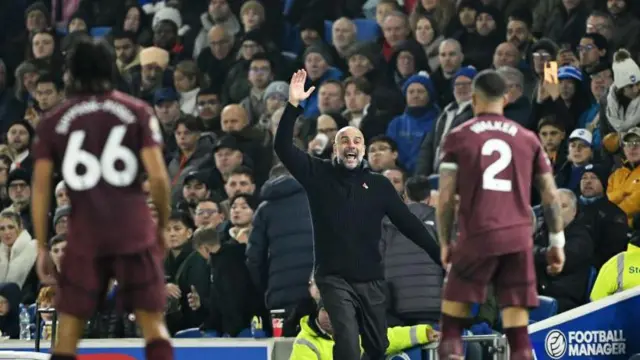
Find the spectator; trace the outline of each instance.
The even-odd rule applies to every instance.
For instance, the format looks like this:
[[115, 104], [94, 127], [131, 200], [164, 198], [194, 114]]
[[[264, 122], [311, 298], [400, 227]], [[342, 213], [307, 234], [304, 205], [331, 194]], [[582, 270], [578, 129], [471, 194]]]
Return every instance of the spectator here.
[[421, 144], [420, 151], [417, 162], [416, 171], [417, 174], [428, 175], [436, 173], [438, 164], [440, 143], [451, 130], [473, 117], [473, 112], [471, 106], [471, 96], [472, 82], [477, 74], [477, 70], [470, 66], [461, 68], [452, 78], [454, 101], [447, 105], [441, 113], [435, 123], [434, 130], [426, 134]]
[[506, 66], [517, 68], [521, 60], [521, 55], [518, 48], [514, 44], [510, 42], [501, 42], [495, 49], [493, 53], [493, 58], [492, 65], [495, 70], [501, 67]]
[[440, 109], [436, 103], [437, 95], [432, 81], [426, 74], [420, 73], [409, 78], [403, 85], [403, 92], [406, 98], [407, 106], [404, 114], [395, 118], [389, 125], [387, 129], [387, 135], [395, 140], [398, 145], [398, 160], [410, 173], [415, 170], [416, 163], [422, 141], [429, 132], [433, 131]]
[[210, 198], [199, 201], [195, 211], [194, 219], [197, 229], [210, 228], [217, 229], [220, 224], [222, 224], [225, 219], [224, 211], [223, 213], [221, 203]]
[[528, 129], [535, 129], [535, 126], [531, 112], [532, 109], [530, 100], [524, 95], [525, 87], [525, 78], [521, 71], [513, 67], [501, 67], [496, 70], [504, 77], [508, 90], [508, 102], [504, 110], [505, 116], [510, 119], [518, 123]]
[[440, 65], [438, 52], [440, 44], [444, 39], [439, 30], [438, 31], [438, 26], [433, 17], [426, 15], [414, 15], [411, 22], [415, 40], [423, 47], [428, 60], [429, 69], [437, 69]]
[[335, 137], [338, 131], [348, 125], [347, 121], [339, 114], [324, 114], [319, 116], [317, 120], [314, 138], [309, 142], [307, 147], [309, 153], [317, 157], [325, 159], [331, 159], [333, 156]]
[[591, 13], [587, 19], [586, 24], [586, 33], [588, 34], [597, 33], [603, 36], [607, 41], [614, 48], [618, 48], [617, 44], [613, 44], [614, 20], [610, 13], [604, 11], [596, 10]]
[[606, 39], [601, 35], [597, 33], [593, 33], [591, 34], [585, 34], [580, 41], [580, 44], [577, 49], [579, 54], [582, 73], [586, 75], [591, 75], [595, 69], [596, 69], [602, 64], [607, 64], [609, 56], [609, 45]]
[[620, 49], [614, 55], [614, 62], [612, 67], [614, 76], [614, 82], [610, 89], [606, 98], [606, 111], [601, 111], [600, 128], [601, 135], [603, 137], [612, 132], [626, 132], [640, 124], [640, 112], [638, 112], [640, 105], [640, 84], [637, 79], [640, 79], [640, 67], [632, 60], [631, 55], [626, 49]]
[[318, 109], [320, 114], [339, 113], [343, 111], [345, 104], [345, 92], [342, 83], [338, 80], [330, 79], [323, 82], [318, 89]]
[[249, 67], [248, 80], [251, 86], [247, 97], [242, 100], [240, 104], [244, 107], [247, 112], [249, 119], [250, 126], [256, 125], [264, 112], [266, 107], [264, 95], [268, 86], [274, 79], [274, 63], [264, 54], [255, 54], [249, 63]]
[[243, 31], [245, 34], [251, 31], [261, 29], [265, 23], [266, 19], [265, 10], [264, 6], [258, 1], [254, 0], [245, 1], [240, 10], [240, 18], [242, 23]]
[[230, 202], [232, 198], [239, 194], [254, 194], [256, 190], [256, 186], [252, 170], [245, 166], [237, 166], [230, 172], [224, 185], [224, 189], [227, 199], [221, 203], [223, 213], [228, 217], [231, 205]]
[[608, 172], [604, 166], [590, 164], [585, 167], [580, 183], [579, 214], [584, 218], [583, 222], [588, 228], [595, 243], [595, 249], [593, 265], [599, 270], [606, 261], [620, 252], [624, 251], [628, 242], [627, 234], [629, 231], [626, 214], [617, 206], [608, 200], [606, 196], [606, 191]]
[[359, 127], [366, 111], [369, 107], [371, 102], [371, 97], [373, 90], [369, 82], [363, 78], [356, 78], [350, 77], [343, 82], [344, 92], [344, 103], [346, 108], [342, 114], [349, 123], [350, 126]]
[[234, 136], [227, 135], [219, 139], [216, 144], [213, 151], [213, 165], [209, 162], [203, 164], [201, 170], [212, 172], [208, 177], [210, 179], [219, 179], [221, 183], [225, 183], [234, 169], [243, 164], [250, 164], [251, 160], [242, 153]]
[[25, 14], [26, 24], [26, 28], [29, 34], [33, 34], [39, 31], [42, 31], [50, 26], [50, 19], [49, 12], [46, 6], [43, 2], [38, 1], [33, 3], [26, 9]]
[[[233, 34], [229, 32], [221, 25], [211, 27], [208, 33], [208, 50], [200, 51], [197, 57], [196, 56], [198, 67], [203, 73], [208, 75], [211, 84], [223, 84], [232, 66], [236, 60], [234, 56], [235, 38]], [[211, 0], [214, 1], [226, 1], [224, 0]]]
[[10, 169], [12, 171], [19, 168], [23, 169], [29, 173], [32, 171], [33, 165], [33, 158], [30, 152], [30, 149], [33, 138], [35, 132], [33, 126], [25, 120], [17, 120], [8, 128], [7, 135], [7, 143], [12, 150], [16, 155]]
[[452, 19], [456, 15], [455, 2], [453, 1], [420, 0], [415, 2], [415, 7], [412, 16], [425, 15], [432, 16], [437, 26], [438, 33], [444, 34], [445, 31]]
[[559, 84], [543, 81], [543, 85], [539, 87], [536, 101], [533, 106], [534, 117], [538, 118], [547, 114], [556, 114], [564, 120], [566, 131], [575, 129], [578, 123], [579, 118], [589, 107], [589, 97], [583, 85], [583, 76], [579, 69], [573, 66], [563, 66], [558, 69], [558, 76]]
[[175, 88], [179, 94], [180, 98], [180, 109], [183, 114], [198, 116], [197, 107], [197, 96], [200, 92], [201, 86], [206, 85], [198, 68], [196, 63], [191, 60], [184, 60], [177, 64], [173, 76], [173, 80]]
[[34, 61], [24, 61], [15, 71], [16, 84], [14, 89], [15, 95], [18, 105], [21, 105], [21, 114], [28, 116], [29, 110], [32, 110], [33, 102], [35, 98], [36, 84], [37, 80], [40, 75], [39, 73], [42, 67], [40, 64]]
[[[266, 42], [263, 31], [255, 30], [244, 35], [239, 42], [239, 50], [235, 59], [224, 82], [224, 99], [226, 103], [239, 103], [251, 93], [251, 84], [249, 80], [250, 71], [250, 65], [253, 57], [259, 54], [265, 54], [267, 50]], [[273, 68], [270, 72], [272, 74]]]
[[[327, 49], [320, 43], [309, 46], [304, 53], [304, 66], [309, 76], [307, 85], [319, 87], [327, 80], [339, 80], [342, 74], [338, 69], [331, 66], [333, 61]], [[320, 111], [318, 103], [319, 91], [313, 93], [303, 104], [304, 110], [304, 116], [308, 118], [319, 115]]]
[[[381, 28], [383, 27], [385, 18], [391, 13], [395, 11], [401, 11], [401, 8], [396, 0], [380, 0], [375, 6], [375, 19], [379, 27]], [[367, 6], [367, 4], [364, 5]]]
[[199, 203], [211, 196], [211, 190], [207, 182], [206, 174], [198, 171], [190, 171], [184, 178], [182, 189], [182, 196], [188, 207], [188, 209], [192, 217], [195, 215], [196, 208]]
[[599, 150], [602, 145], [602, 141], [599, 124], [600, 118], [601, 103], [606, 96], [609, 89], [613, 83], [613, 75], [610, 64], [606, 63], [602, 63], [591, 70], [590, 91], [591, 89], [592, 100], [590, 108], [586, 110], [578, 120], [578, 128], [585, 128], [593, 133], [593, 150]]
[[[382, 239], [385, 249], [385, 270], [390, 292], [391, 313], [402, 325], [410, 325], [430, 323], [436, 323], [440, 320], [441, 296], [441, 290], [444, 278], [442, 270], [428, 255], [418, 249], [416, 245], [405, 237], [399, 231], [388, 219], [383, 219]], [[434, 239], [438, 239], [435, 227], [435, 209], [429, 205], [431, 191], [428, 178], [424, 176], [416, 176], [408, 179], [405, 186], [404, 199], [412, 213], [421, 220]]]
[[209, 44], [211, 47], [212, 41], [212, 35], [211, 30], [216, 26], [221, 26], [225, 31], [225, 35], [231, 36], [235, 36], [239, 34], [241, 30], [241, 26], [237, 18], [231, 11], [228, 0], [210, 0], [207, 12], [203, 13], [200, 18], [202, 27], [195, 40], [193, 54], [193, 58], [198, 58], [202, 51], [207, 45], [207, 35], [209, 38]]
[[20, 288], [14, 283], [4, 283], [0, 285], [0, 331], [3, 337], [7, 337], [10, 339], [20, 339], [20, 326], [19, 322], [20, 306]]
[[[468, 43], [464, 47], [465, 58], [468, 64], [476, 67], [477, 69], [482, 70], [489, 68], [491, 64], [490, 60], [494, 50], [500, 44], [505, 40], [505, 26], [501, 15], [497, 9], [491, 6], [482, 6], [478, 9], [474, 24], [475, 28], [474, 32], [467, 35], [466, 39]], [[516, 48], [516, 52], [519, 53], [515, 44], [508, 42], [512, 46]], [[517, 61], [521, 60], [518, 57]]]
[[39, 61], [38, 62], [50, 73], [59, 73], [62, 68], [62, 56], [60, 47], [55, 33], [49, 30], [42, 30], [34, 34], [31, 39], [31, 45], [28, 59]]
[[166, 50], [156, 47], [150, 47], [141, 51], [140, 58], [141, 72], [133, 77], [133, 94], [151, 103], [155, 92], [162, 87], [165, 79], [165, 72], [170, 62], [169, 54]]
[[53, 219], [53, 222], [55, 235], [63, 235], [67, 234], [68, 230], [68, 221], [71, 210], [71, 207], [67, 205], [68, 206], [64, 206], [56, 208]]
[[437, 104], [442, 108], [443, 108], [454, 100], [452, 79], [455, 74], [460, 70], [464, 57], [460, 43], [454, 39], [446, 39], [440, 44], [439, 51], [439, 59], [440, 67], [431, 74], [433, 83], [438, 92]]
[[531, 49], [532, 65], [531, 63], [533, 85], [525, 89], [526, 96], [530, 99], [535, 99], [538, 89], [543, 82], [544, 76], [544, 64], [556, 58], [558, 50], [558, 46], [551, 40], [546, 37], [535, 42]]
[[137, 4], [131, 4], [125, 8], [122, 14], [120, 14], [115, 27], [116, 31], [119, 29], [135, 34], [135, 39], [134, 43], [139, 44], [143, 47], [147, 47], [151, 45], [153, 37], [153, 34], [151, 30], [151, 24], [150, 19], [142, 8]]
[[373, 71], [377, 73], [374, 69], [377, 63], [376, 45], [368, 42], [357, 42], [350, 47], [347, 56], [348, 72], [352, 77], [357, 78], [365, 77], [369, 73]]
[[589, 14], [589, 10], [585, 0], [573, 0], [569, 1], [562, 1], [561, 5], [554, 8], [547, 18], [543, 18], [544, 26], [541, 32], [559, 44], [567, 44], [571, 46], [576, 46], [579, 42], [581, 37], [584, 32], [583, 24], [585, 24]]
[[[11, 158], [7, 155], [0, 152], [0, 205], [3, 209], [11, 205], [11, 199], [9, 198], [8, 185], [7, 183], [8, 179], [9, 169], [11, 165]], [[3, 146], [6, 151], [9, 151], [9, 149], [5, 144], [4, 146], [0, 145], [0, 150]]]
[[612, 173], [608, 180], [607, 193], [608, 199], [624, 211], [628, 219], [629, 226], [633, 226], [633, 219], [640, 211], [640, 192], [637, 188], [636, 184], [640, 181], [640, 167], [637, 166], [640, 164], [640, 127], [633, 127], [622, 138], [624, 155], [626, 159], [623, 166]]
[[612, 18], [613, 27], [611, 30], [613, 35], [612, 42], [616, 48], [625, 48], [631, 50], [636, 56], [640, 48], [640, 43], [638, 39], [640, 35], [640, 20], [633, 14], [631, 10], [633, 2], [628, 0], [607, 1], [607, 9], [609, 14]]
[[566, 148], [563, 144], [565, 139], [566, 134], [564, 125], [558, 122], [553, 114], [541, 119], [538, 125], [538, 135], [545, 151], [551, 162], [555, 174], [566, 161], [567, 153]]
[[555, 180], [558, 187], [565, 188], [574, 191], [574, 193], [579, 194], [581, 178], [582, 178], [585, 166], [591, 163], [593, 159], [593, 153], [592, 146], [593, 140], [592, 135], [587, 129], [575, 129], [570, 135], [568, 139], [568, 155], [567, 160], [559, 169], [555, 174]]
[[130, 31], [124, 31], [114, 30], [111, 35], [116, 56], [116, 64], [121, 75], [128, 84], [131, 84], [133, 80], [133, 74], [141, 71], [140, 62], [140, 47], [138, 44], [135, 33]]
[[14, 94], [8, 86], [7, 82], [8, 78], [7, 67], [3, 60], [0, 57], [0, 132], [5, 133], [12, 120], [20, 117], [20, 108], [15, 99]]
[[402, 197], [405, 191], [404, 185], [406, 181], [407, 177], [405, 172], [401, 169], [397, 167], [391, 168], [382, 172], [382, 175], [386, 177], [391, 183], [399, 196]]
[[[37, 285], [37, 279], [32, 276], [37, 255], [37, 247], [36, 243], [27, 230], [23, 226], [22, 220], [18, 214], [6, 209], [0, 213], [0, 233], [2, 242], [0, 245], [0, 283], [6, 282], [18, 284], [22, 291], [22, 299]], [[31, 296], [35, 299], [35, 292]]]
[[336, 68], [345, 73], [348, 71], [347, 58], [348, 51], [355, 42], [357, 30], [355, 23], [348, 18], [342, 17], [334, 22], [332, 26], [332, 43], [333, 45], [332, 50], [334, 53], [332, 57], [334, 58]]
[[587, 288], [594, 249], [594, 243], [585, 225], [576, 218], [577, 210], [577, 198], [571, 190], [565, 189], [560, 189], [560, 198], [566, 243], [565, 247], [566, 261], [563, 269], [559, 275], [552, 276], [547, 273], [546, 250], [548, 243], [548, 231], [545, 225], [534, 238], [534, 256], [538, 285], [538, 291], [540, 295], [554, 297], [558, 303], [558, 314], [586, 303], [585, 295]]
[[264, 111], [260, 116], [257, 125], [265, 129], [269, 129], [271, 124], [271, 119], [274, 113], [279, 109], [285, 106], [288, 97], [289, 85], [283, 81], [273, 81], [267, 87], [263, 95], [265, 107]]
[[30, 206], [31, 198], [31, 173], [24, 169], [20, 168], [11, 171], [8, 176], [7, 184], [9, 197], [12, 202], [11, 206], [5, 209], [13, 212], [17, 214], [21, 217], [20, 229], [24, 229], [29, 233], [33, 233], [32, 226]]
[[125, 1], [121, 0], [114, 1], [108, 0], [94, 0], [90, 1], [81, 1], [78, 10], [85, 14], [86, 14], [88, 21], [95, 26], [109, 26], [116, 23], [119, 14], [123, 14], [125, 7]]
[[380, 135], [370, 139], [367, 154], [367, 160], [372, 170], [376, 172], [381, 173], [387, 170], [396, 168], [397, 166], [398, 150], [396, 142], [390, 137], [384, 135]]
[[[262, 202], [255, 213], [252, 230], [247, 246], [247, 266], [255, 287], [265, 295], [266, 310], [285, 309], [286, 313], [291, 313], [300, 303], [309, 299], [307, 288], [308, 276], [313, 270], [313, 234], [310, 211], [305, 191], [281, 164], [272, 170], [270, 180], [266, 182], [261, 191], [260, 197]], [[287, 332], [295, 329], [296, 324], [284, 323], [294, 328], [282, 331]]]
[[255, 211], [258, 205], [257, 197], [249, 193], [238, 193], [231, 198], [229, 202], [230, 208], [229, 212], [230, 226], [227, 233], [223, 233], [223, 242], [234, 241], [244, 244], [247, 244], [252, 230], [252, 219]]
[[197, 118], [188, 115], [177, 120], [174, 127], [174, 134], [178, 149], [169, 163], [167, 169], [173, 185], [177, 185], [179, 191], [184, 181], [185, 176], [191, 171], [199, 168], [206, 160], [211, 152], [211, 146], [204, 137], [201, 137], [202, 129], [202, 125]]
[[531, 66], [532, 62], [531, 55], [533, 47], [535, 43], [532, 31], [533, 20], [532, 15], [527, 9], [522, 9], [509, 13], [507, 25], [506, 30], [506, 40], [516, 46], [527, 65]]
[[[40, 290], [36, 301], [36, 305], [38, 309], [48, 309], [55, 308], [55, 296], [56, 291], [55, 287], [51, 286], [43, 286]], [[41, 313], [41, 323], [37, 324], [33, 323], [32, 326], [41, 326], [41, 340], [51, 340], [52, 335], [53, 331], [51, 331], [53, 326], [53, 313]], [[35, 321], [35, 318], [31, 320]]]
[[174, 66], [183, 60], [189, 59], [191, 54], [181, 42], [180, 35], [184, 33], [185, 29], [182, 29], [182, 18], [179, 11], [172, 7], [165, 7], [159, 11], [154, 15], [152, 24], [153, 36], [153, 45], [169, 52], [170, 58], [170, 64]]
[[302, 41], [302, 48], [300, 53], [304, 55], [304, 54], [309, 47], [315, 44], [323, 43], [324, 39], [324, 20], [317, 14], [310, 13], [301, 18], [300, 22], [298, 23], [298, 27], [300, 31], [300, 37]]
[[57, 106], [64, 100], [64, 84], [61, 78], [59, 78], [54, 75], [43, 75], [38, 78], [36, 89], [36, 97], [40, 110], [44, 112], [48, 111]]
[[198, 117], [202, 123], [205, 131], [216, 135], [221, 134], [220, 115], [222, 108], [222, 101], [219, 89], [210, 87], [211, 88], [202, 89], [197, 93], [196, 102]]
[[457, 3], [456, 14], [447, 27], [445, 31], [445, 34], [450, 37], [460, 41], [465, 49], [469, 43], [468, 37], [475, 32], [476, 19], [480, 5], [479, 3], [472, 0], [464, 0]]
[[67, 26], [67, 33], [70, 34], [75, 32], [79, 32], [88, 33], [90, 28], [89, 22], [84, 13], [78, 11], [70, 15], [72, 16], [68, 19]]
[[53, 263], [57, 271], [59, 272], [61, 268], [61, 263], [67, 243], [66, 234], [59, 234], [50, 239], [49, 244], [49, 252]]

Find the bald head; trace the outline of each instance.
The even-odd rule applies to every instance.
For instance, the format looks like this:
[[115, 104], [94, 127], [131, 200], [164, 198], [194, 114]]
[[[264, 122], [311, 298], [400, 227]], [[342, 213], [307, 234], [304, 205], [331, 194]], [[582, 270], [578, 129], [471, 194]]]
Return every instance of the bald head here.
[[338, 143], [340, 138], [343, 137], [349, 137], [358, 138], [358, 137], [363, 140], [364, 140], [364, 136], [360, 129], [356, 127], [352, 126], [348, 126], [341, 129], [336, 133], [335, 142]]
[[240, 131], [245, 128], [248, 124], [248, 115], [245, 109], [241, 105], [235, 104], [225, 106], [221, 114], [221, 128], [223, 132], [227, 133], [232, 132], [236, 132]]
[[347, 126], [347, 127], [340, 129], [335, 136], [334, 149], [334, 155], [336, 156], [336, 160], [346, 168], [352, 170], [359, 166], [363, 160], [365, 152], [365, 143], [363, 134], [358, 128], [351, 126]]
[[464, 58], [460, 42], [454, 39], [445, 39], [439, 46], [439, 61], [441, 65], [442, 71], [450, 76], [452, 75], [460, 68]]
[[224, 27], [220, 25], [216, 25], [209, 30], [208, 35], [209, 46], [214, 56], [219, 60], [224, 58], [228, 55], [232, 48], [234, 42], [234, 38], [232, 34], [227, 31]]
[[355, 23], [348, 18], [342, 17], [334, 22], [332, 28], [332, 38], [334, 46], [339, 50], [343, 50], [347, 48], [355, 42], [357, 29]]

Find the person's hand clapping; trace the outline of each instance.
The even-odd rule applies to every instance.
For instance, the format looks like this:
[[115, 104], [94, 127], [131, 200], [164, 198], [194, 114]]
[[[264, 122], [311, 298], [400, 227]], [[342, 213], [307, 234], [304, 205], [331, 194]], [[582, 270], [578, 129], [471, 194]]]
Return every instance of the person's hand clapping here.
[[295, 72], [291, 79], [289, 90], [289, 101], [292, 105], [297, 107], [300, 103], [308, 98], [312, 94], [315, 89], [315, 86], [310, 87], [307, 91], [304, 90], [305, 85], [307, 76], [307, 71], [303, 69]]
[[199, 295], [195, 287], [196, 286], [191, 285], [191, 291], [187, 296], [188, 304], [191, 309], [191, 310], [196, 311], [201, 307], [201, 300]]

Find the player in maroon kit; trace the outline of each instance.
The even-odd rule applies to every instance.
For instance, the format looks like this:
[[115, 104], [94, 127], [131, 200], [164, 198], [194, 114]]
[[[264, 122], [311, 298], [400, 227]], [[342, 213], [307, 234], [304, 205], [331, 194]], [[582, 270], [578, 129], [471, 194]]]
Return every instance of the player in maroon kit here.
[[[42, 283], [57, 283], [56, 308], [60, 315], [59, 335], [51, 360], [75, 359], [77, 344], [83, 333], [86, 321], [105, 297], [109, 279], [117, 279], [120, 304], [127, 310], [133, 310], [146, 342], [146, 358], [156, 360], [172, 360], [173, 353], [164, 319], [165, 298], [163, 265], [164, 243], [162, 232], [167, 221], [169, 206], [169, 181], [162, 154], [162, 139], [160, 127], [150, 108], [141, 101], [113, 90], [114, 67], [112, 54], [105, 44], [86, 40], [77, 45], [67, 61], [71, 76], [67, 101], [47, 115], [39, 125], [34, 146], [35, 157], [32, 212], [35, 234], [39, 244], [37, 271]], [[67, 239], [68, 243], [58, 276], [54, 276], [47, 251], [48, 218], [54, 169], [61, 174], [69, 193], [71, 209]], [[152, 197], [158, 212], [158, 225], [153, 222], [141, 184], [141, 171], [147, 172]]]
[[[551, 274], [559, 274], [564, 264], [564, 233], [556, 187], [548, 160], [535, 134], [503, 116], [507, 90], [505, 82], [497, 72], [488, 69], [477, 75], [473, 82], [472, 105], [476, 117], [453, 130], [445, 139], [441, 155], [439, 197], [437, 208], [437, 220], [442, 262], [448, 271], [444, 287], [442, 310], [442, 339], [439, 349], [440, 359], [463, 359], [461, 332], [467, 326], [471, 303], [484, 303], [488, 284], [493, 283], [502, 311], [502, 321], [509, 344], [512, 360], [532, 359], [532, 352], [527, 330], [528, 320], [528, 308], [538, 306], [535, 271], [532, 250], [533, 245], [530, 200], [532, 181], [536, 184], [541, 192], [546, 221], [550, 231], [551, 245], [547, 250], [548, 270]], [[452, 243], [457, 193], [459, 197], [458, 223], [459, 239]]]

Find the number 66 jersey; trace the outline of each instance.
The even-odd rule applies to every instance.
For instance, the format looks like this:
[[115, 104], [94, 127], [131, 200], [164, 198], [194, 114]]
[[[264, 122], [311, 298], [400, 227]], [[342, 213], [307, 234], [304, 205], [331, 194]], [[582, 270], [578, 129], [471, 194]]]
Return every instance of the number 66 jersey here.
[[512, 253], [530, 249], [532, 245], [532, 227], [530, 201], [532, 184], [535, 176], [552, 171], [547, 157], [536, 135], [515, 122], [500, 115], [486, 114], [474, 118], [452, 130], [445, 138], [441, 151], [441, 163], [457, 166], [457, 192], [460, 198], [458, 220], [460, 236], [456, 247], [467, 252], [490, 256]]
[[161, 146], [162, 138], [160, 126], [150, 107], [141, 101], [116, 91], [100, 96], [80, 96], [72, 97], [45, 117], [38, 126], [34, 143], [34, 158], [51, 160], [62, 177], [68, 190], [71, 204], [68, 235], [68, 250], [88, 255], [112, 255], [136, 253], [157, 243], [157, 231], [146, 203], [146, 197], [142, 190], [140, 173], [145, 171], [140, 159], [140, 153], [143, 148]]

